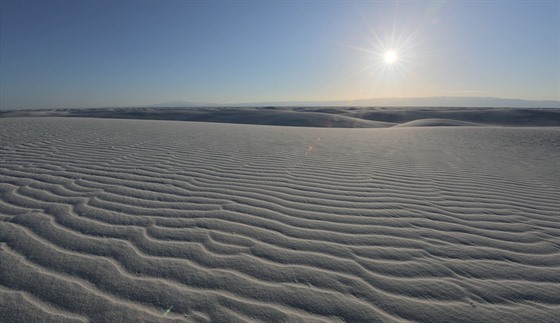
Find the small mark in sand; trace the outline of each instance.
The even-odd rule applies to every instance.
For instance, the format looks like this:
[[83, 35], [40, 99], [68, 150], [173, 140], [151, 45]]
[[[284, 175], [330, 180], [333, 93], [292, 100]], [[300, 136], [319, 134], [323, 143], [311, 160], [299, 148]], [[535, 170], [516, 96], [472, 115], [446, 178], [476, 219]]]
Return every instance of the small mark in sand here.
[[165, 311], [163, 315], [166, 316], [170, 313], [173, 308], [173, 306], [171, 306], [166, 310]]
[[476, 308], [477, 306], [472, 300], [468, 300], [469, 306], [470, 304], [472, 308]]

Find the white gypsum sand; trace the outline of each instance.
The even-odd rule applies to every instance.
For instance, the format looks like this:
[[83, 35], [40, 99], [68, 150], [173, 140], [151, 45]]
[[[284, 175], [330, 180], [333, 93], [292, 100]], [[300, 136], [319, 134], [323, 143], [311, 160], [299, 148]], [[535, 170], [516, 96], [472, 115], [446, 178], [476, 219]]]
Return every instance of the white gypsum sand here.
[[556, 128], [446, 127], [367, 129], [300, 128], [162, 121], [56, 118], [0, 118], [0, 321], [86, 322], [275, 321], [326, 321], [371, 322], [381, 321], [468, 322], [556, 322], [560, 314], [560, 220], [560, 131]]

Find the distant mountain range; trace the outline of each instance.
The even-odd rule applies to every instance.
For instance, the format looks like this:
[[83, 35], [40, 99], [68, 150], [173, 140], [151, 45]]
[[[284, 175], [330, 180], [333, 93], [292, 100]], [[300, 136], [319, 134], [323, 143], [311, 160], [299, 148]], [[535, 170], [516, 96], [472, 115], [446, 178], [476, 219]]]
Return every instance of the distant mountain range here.
[[154, 104], [144, 106], [148, 107], [166, 108], [171, 107], [222, 107], [226, 106], [245, 107], [253, 107], [274, 106], [278, 107], [291, 106], [304, 106], [308, 107], [331, 106], [364, 106], [381, 107], [383, 106], [392, 107], [490, 107], [539, 108], [560, 108], [560, 101], [548, 100], [533, 100], [511, 99], [488, 97], [418, 97], [416, 98], [376, 98], [347, 101], [296, 101], [274, 102], [257, 102], [230, 104], [222, 104], [193, 102], [180, 100]]

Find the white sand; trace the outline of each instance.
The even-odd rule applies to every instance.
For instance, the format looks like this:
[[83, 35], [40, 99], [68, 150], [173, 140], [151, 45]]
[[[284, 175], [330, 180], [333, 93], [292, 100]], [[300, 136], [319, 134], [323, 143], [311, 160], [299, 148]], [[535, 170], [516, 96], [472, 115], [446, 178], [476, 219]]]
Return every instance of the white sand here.
[[302, 322], [325, 321], [371, 322], [382, 321], [469, 322], [558, 322], [560, 311], [560, 130], [556, 128], [442, 127], [367, 129], [298, 128], [164, 121], [56, 118], [0, 119], [0, 322], [62, 322], [297, 321]]

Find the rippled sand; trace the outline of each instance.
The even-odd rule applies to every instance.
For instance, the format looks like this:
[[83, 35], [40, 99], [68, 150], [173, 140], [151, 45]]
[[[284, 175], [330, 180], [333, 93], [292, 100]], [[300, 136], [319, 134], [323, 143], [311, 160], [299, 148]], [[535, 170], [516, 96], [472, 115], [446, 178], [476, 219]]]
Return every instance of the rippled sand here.
[[300, 128], [163, 121], [61, 118], [13, 118], [0, 120], [0, 322], [85, 322], [326, 321], [370, 322], [383, 321], [466, 322], [557, 322], [560, 312], [560, 130], [556, 128], [444, 127], [361, 129]]

